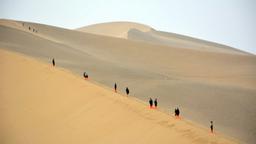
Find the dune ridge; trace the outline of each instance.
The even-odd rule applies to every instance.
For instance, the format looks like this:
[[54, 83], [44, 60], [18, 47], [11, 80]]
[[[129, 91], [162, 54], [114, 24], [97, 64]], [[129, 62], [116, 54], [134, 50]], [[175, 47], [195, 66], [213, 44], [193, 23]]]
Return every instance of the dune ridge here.
[[19, 54], [9, 52], [4, 50], [0, 50], [1, 66], [3, 69], [0, 74], [1, 78], [1, 102], [0, 107], [2, 119], [0, 125], [1, 129], [0, 134], [0, 141], [4, 144], [17, 143], [21, 144], [30, 143], [87, 143], [153, 143], [178, 143], [185, 144], [198, 143], [196, 144], [215, 143], [231, 144], [237, 142], [218, 133], [210, 134], [208, 130], [197, 126], [185, 120], [178, 120], [159, 111], [150, 109], [145, 105], [131, 98], [118, 94], [113, 91], [98, 86], [80, 77], [75, 76], [71, 73], [63, 69], [52, 67], [51, 64], [45, 64], [23, 56]]
[[112, 22], [110, 23], [104, 23], [91, 25], [83, 27], [76, 29], [76, 30], [84, 32], [91, 33], [95, 34], [108, 36], [120, 38], [128, 38], [128, 34], [131, 29], [135, 29], [139, 30], [143, 32], [147, 32], [151, 30], [152, 28], [148, 26], [142, 24], [129, 22]]

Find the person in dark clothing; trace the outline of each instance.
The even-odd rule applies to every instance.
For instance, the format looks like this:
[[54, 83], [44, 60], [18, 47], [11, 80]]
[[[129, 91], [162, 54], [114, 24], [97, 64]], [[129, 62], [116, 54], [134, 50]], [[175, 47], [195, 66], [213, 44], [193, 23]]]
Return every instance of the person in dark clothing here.
[[157, 107], [157, 103], [158, 105], [157, 97], [154, 101], [154, 105], [156, 109]]
[[179, 117], [180, 111], [178, 107], [177, 110], [177, 117]]
[[212, 134], [213, 132], [213, 121], [209, 122], [211, 123], [210, 127], [211, 131]]
[[55, 61], [53, 57], [52, 61], [52, 65], [55, 66]]
[[88, 76], [86, 72], [84, 72], [83, 75], [85, 79], [88, 79]]
[[150, 109], [151, 107], [152, 109], [153, 103], [153, 101], [151, 97], [149, 100]]
[[126, 94], [129, 95], [129, 90], [127, 86], [126, 89]]
[[180, 113], [179, 108], [175, 108], [175, 117], [177, 117], [178, 118]]
[[115, 82], [114, 87], [116, 93], [117, 91], [117, 84]]

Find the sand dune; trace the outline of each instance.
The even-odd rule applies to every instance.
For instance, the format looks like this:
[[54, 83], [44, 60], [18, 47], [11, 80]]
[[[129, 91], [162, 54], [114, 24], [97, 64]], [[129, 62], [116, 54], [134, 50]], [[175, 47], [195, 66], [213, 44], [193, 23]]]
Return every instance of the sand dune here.
[[1, 129], [0, 134], [0, 140], [2, 144], [9, 144], [13, 143], [17, 144], [38, 143], [36, 144], [44, 143], [53, 144], [60, 143], [92, 143], [138, 143], [142, 144], [159, 143], [173, 143], [190, 144], [195, 143], [199, 144], [212, 143], [217, 143], [230, 144], [235, 142], [223, 137], [220, 133], [210, 134], [208, 130], [195, 125], [185, 120], [178, 120], [157, 110], [148, 109], [146, 105], [133, 98], [128, 98], [125, 96], [118, 94], [107, 88], [103, 88], [81, 78], [73, 75], [64, 69], [54, 68], [49, 64], [44, 64], [23, 56], [0, 50], [1, 66], [1, 96], [0, 104], [1, 116], [0, 125]]
[[151, 30], [152, 28], [148, 26], [137, 23], [127, 22], [113, 22], [109, 23], [104, 23], [92, 25], [76, 29], [79, 31], [90, 33], [107, 36], [115, 37], [119, 38], [123, 38], [127, 39], [128, 38], [128, 34], [131, 29], [135, 29], [139, 30], [143, 32], [147, 32]]
[[[210, 119], [216, 123], [216, 129], [226, 134], [251, 144], [255, 143], [256, 117], [255, 113], [256, 109], [256, 58], [254, 55], [238, 51], [231, 48], [222, 48], [217, 44], [212, 45], [206, 42], [193, 39], [193, 44], [190, 39], [185, 43], [188, 47], [191, 43], [191, 48], [181, 48], [179, 40], [186, 41], [186, 38], [177, 35], [171, 40], [170, 34], [156, 31], [138, 31], [141, 33], [157, 33], [155, 36], [168, 38], [162, 38], [163, 41], [170, 39], [174, 45], [158, 44], [158, 42], [142, 40], [139, 38], [145, 38], [127, 28], [132, 34], [133, 39], [129, 38], [119, 38], [88, 33], [75, 30], [70, 30], [39, 24], [25, 22], [5, 21], [5, 24], [0, 23], [0, 48], [22, 53], [44, 61], [48, 63], [54, 57], [58, 66], [68, 69], [76, 74], [80, 76], [85, 71], [89, 74], [90, 78], [99, 83], [111, 87], [116, 81], [121, 93], [127, 85], [131, 91], [131, 95], [145, 101], [150, 97], [157, 97], [162, 108], [169, 111], [178, 106], [182, 109], [182, 115], [185, 117], [208, 127]], [[199, 50], [201, 45], [207, 45], [209, 50]], [[27, 27], [33, 27], [37, 32], [30, 31]], [[13, 26], [18, 24], [18, 28]], [[135, 36], [138, 38], [136, 41]]]
[[169, 46], [179, 48], [193, 49], [194, 50], [205, 51], [221, 53], [238, 54], [245, 54], [245, 55], [249, 54], [249, 53], [239, 50], [223, 45], [211, 42], [177, 34], [158, 31], [148, 26], [142, 25], [142, 24], [127, 22], [111, 22], [109, 23], [105, 23], [92, 25], [77, 29], [79, 31], [91, 33], [99, 35], [114, 37], [119, 38], [129, 39], [137, 41], [141, 41], [153, 44]]

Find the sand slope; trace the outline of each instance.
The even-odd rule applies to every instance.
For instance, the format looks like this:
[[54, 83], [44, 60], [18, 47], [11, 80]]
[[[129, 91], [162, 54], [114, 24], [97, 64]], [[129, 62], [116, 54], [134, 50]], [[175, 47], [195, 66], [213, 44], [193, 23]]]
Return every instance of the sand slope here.
[[195, 143], [199, 144], [214, 143], [222, 143], [224, 144], [235, 143], [218, 134], [209, 134], [209, 131], [183, 120], [178, 120], [159, 111], [149, 109], [146, 105], [131, 98], [115, 93], [109, 89], [100, 87], [70, 73], [62, 69], [54, 68], [49, 64], [44, 64], [23, 56], [0, 50], [0, 65], [2, 69], [0, 75], [1, 79], [0, 92], [0, 112], [1, 116], [0, 125], [0, 142], [3, 144], [20, 144], [35, 143], [39, 144], [74, 143], [78, 144], [81, 143], [138, 143], [142, 144], [159, 143], [173, 143], [188, 144]]
[[[256, 57], [251, 54], [237, 52], [232, 49], [226, 48], [225, 52], [214, 49], [209, 46], [210, 51], [204, 51], [192, 48], [181, 48], [179, 47], [146, 42], [141, 40], [122, 39], [113, 37], [98, 35], [33, 23], [10, 21], [6, 20], [0, 27], [0, 48], [22, 53], [44, 61], [48, 63], [54, 57], [58, 66], [68, 69], [80, 76], [86, 71], [93, 80], [110, 87], [117, 81], [120, 92], [123, 92], [124, 88], [128, 86], [131, 91], [131, 95], [145, 101], [150, 97], [158, 97], [160, 106], [169, 111], [172, 110], [177, 106], [181, 108], [183, 116], [208, 127], [210, 119], [214, 121], [216, 125], [216, 129], [229, 135], [251, 144], [255, 144], [256, 123], [255, 125], [256, 117], [255, 113], [256, 109]], [[199, 45], [206, 45], [200, 41], [193, 41]], [[32, 26], [37, 32], [27, 29]], [[169, 34], [161, 33], [161, 35], [167, 35], [169, 38]], [[142, 38], [139, 34], [137, 38]]]

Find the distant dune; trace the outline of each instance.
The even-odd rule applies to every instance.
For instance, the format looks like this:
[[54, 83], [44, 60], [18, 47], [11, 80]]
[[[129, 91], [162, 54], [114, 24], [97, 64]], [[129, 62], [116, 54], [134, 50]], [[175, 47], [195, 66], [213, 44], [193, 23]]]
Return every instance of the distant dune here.
[[119, 38], [123, 38], [127, 39], [129, 35], [129, 31], [132, 29], [134, 29], [138, 30], [142, 32], [147, 32], [151, 31], [152, 28], [148, 26], [137, 23], [127, 22], [112, 22], [108, 23], [105, 23], [92, 25], [84, 27], [77, 29], [79, 31], [96, 34], [101, 35], [114, 37]]
[[141, 41], [150, 43], [158, 45], [164, 45], [179, 48], [184, 48], [197, 50], [223, 53], [242, 54], [249, 54], [246, 52], [244, 52], [240, 50], [232, 48], [231, 47], [215, 43], [202, 40], [186, 36], [170, 33], [155, 30], [152, 28], [148, 26], [136, 23], [126, 22], [112, 22], [108, 23], [105, 23], [92, 25], [84, 27], [77, 29], [79, 31], [96, 34], [98, 35], [109, 36], [119, 38], [129, 39], [137, 41]]
[[[256, 56], [230, 47], [189, 37], [168, 33], [158, 31], [144, 25], [125, 22], [103, 24], [81, 28], [83, 31], [66, 29], [40, 24], [25, 22], [5, 20], [0, 20], [0, 48], [5, 50], [18, 52], [41, 60], [48, 63], [55, 57], [57, 66], [67, 69], [80, 76], [86, 71], [89, 75], [90, 79], [111, 88], [115, 82], [118, 84], [118, 89], [122, 94], [126, 86], [130, 88], [131, 96], [146, 101], [151, 97], [159, 99], [159, 106], [169, 113], [173, 111], [176, 106], [181, 109], [182, 116], [206, 127], [209, 127], [209, 121], [213, 120], [217, 131], [221, 132], [247, 143], [252, 144], [256, 142], [255, 136], [256, 130], [256, 86]], [[90, 32], [90, 29], [97, 30], [98, 25], [100, 33]], [[112, 31], [116, 26], [116, 32]], [[104, 31], [104, 27], [109, 28]]]

